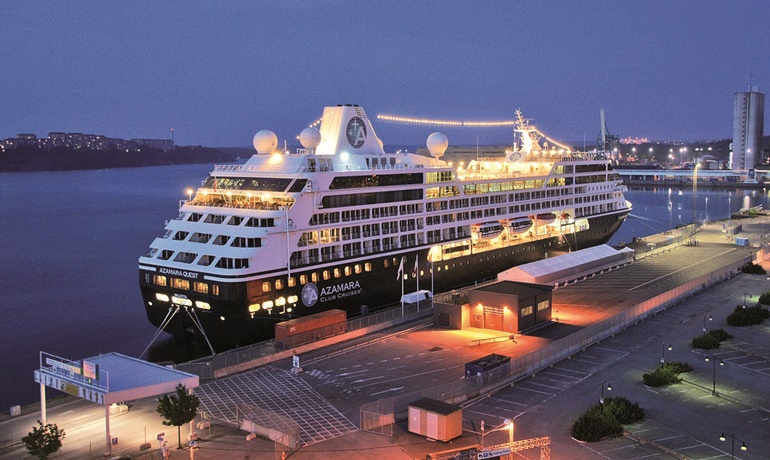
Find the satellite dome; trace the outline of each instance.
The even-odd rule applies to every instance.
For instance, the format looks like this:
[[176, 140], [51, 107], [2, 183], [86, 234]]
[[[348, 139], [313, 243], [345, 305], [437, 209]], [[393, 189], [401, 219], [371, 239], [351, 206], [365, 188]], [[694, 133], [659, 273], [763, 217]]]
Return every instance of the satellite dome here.
[[382, 141], [378, 136], [376, 139], [378, 143], [378, 144], [382, 150], [384, 147], [384, 145]]
[[303, 130], [300, 134], [299, 139], [302, 146], [307, 149], [312, 150], [318, 147], [321, 141], [321, 134], [317, 129], [312, 127], [308, 127]]
[[255, 134], [253, 141], [253, 145], [256, 150], [258, 154], [269, 154], [275, 151], [277, 147], [278, 143], [278, 139], [275, 133], [269, 130], [262, 130]]
[[426, 145], [429, 151], [434, 158], [438, 158], [443, 156], [448, 146], [448, 141], [447, 137], [443, 134], [439, 132], [434, 132], [427, 138]]

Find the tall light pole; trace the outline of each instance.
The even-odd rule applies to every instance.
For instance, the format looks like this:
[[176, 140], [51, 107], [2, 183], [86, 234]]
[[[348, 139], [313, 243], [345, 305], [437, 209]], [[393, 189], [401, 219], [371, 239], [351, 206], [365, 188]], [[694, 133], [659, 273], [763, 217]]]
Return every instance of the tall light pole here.
[[606, 390], [610, 391], [612, 390], [611, 385], [609, 382], [602, 381], [601, 388], [601, 396], [600, 401], [601, 409], [603, 412], [604, 402], [604, 395], [605, 387], [606, 385]]
[[188, 195], [188, 201], [192, 202], [192, 196], [193, 190], [190, 188], [189, 187], [186, 191]]
[[693, 236], [697, 228], [697, 172], [699, 165], [695, 164], [693, 171], [693, 215], [692, 219], [693, 227]]
[[731, 438], [731, 458], [734, 459], [734, 454], [735, 440], [738, 439], [742, 443], [740, 447], [741, 452], [742, 451], [747, 451], [748, 449], [745, 443], [745, 442], [738, 438], [736, 438], [734, 434], [725, 435], [725, 433], [722, 433], [719, 438], [719, 440], [724, 442], [728, 436]]
[[706, 322], [708, 317], [708, 321], [713, 321], [713, 319], [711, 315], [709, 314], [705, 314], [703, 318], [703, 332], [707, 332], [707, 327]]
[[[706, 363], [707, 362], [711, 361], [713, 365], [712, 382], [712, 395], [719, 396], [715, 389], [716, 379], [716, 371], [717, 359], [715, 355], [708, 356], [708, 354], [705, 358]], [[724, 361], [719, 358], [719, 365], [724, 367]]]
[[666, 350], [671, 351], [673, 348], [671, 344], [669, 343], [663, 343], [662, 353], [661, 356], [660, 361], [661, 363], [665, 363], [665, 352]]
[[[514, 424], [512, 420], [510, 419], [505, 419], [504, 421], [504, 425], [508, 430], [509, 437], [508, 438], [508, 442], [509, 444], [513, 443], [514, 435]], [[513, 450], [509, 455], [509, 460], [513, 460]]]

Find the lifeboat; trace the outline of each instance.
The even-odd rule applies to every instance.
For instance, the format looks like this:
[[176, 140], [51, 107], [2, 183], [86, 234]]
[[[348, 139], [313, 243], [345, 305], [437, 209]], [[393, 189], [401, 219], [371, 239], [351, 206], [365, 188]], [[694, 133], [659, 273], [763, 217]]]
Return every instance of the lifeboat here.
[[508, 219], [506, 226], [507, 226], [509, 233], [514, 234], [518, 234], [523, 233], [529, 230], [532, 226], [532, 222], [529, 218], [525, 217], [516, 218]]
[[494, 238], [498, 236], [502, 233], [504, 229], [502, 225], [499, 221], [493, 221], [495, 222], [490, 222], [478, 224], [473, 224], [471, 228], [473, 233], [477, 235], [479, 239], [490, 239]]
[[541, 225], [547, 225], [552, 223], [556, 221], [557, 217], [556, 214], [552, 213], [541, 213], [543, 214], [538, 214], [536, 217], [536, 222]]

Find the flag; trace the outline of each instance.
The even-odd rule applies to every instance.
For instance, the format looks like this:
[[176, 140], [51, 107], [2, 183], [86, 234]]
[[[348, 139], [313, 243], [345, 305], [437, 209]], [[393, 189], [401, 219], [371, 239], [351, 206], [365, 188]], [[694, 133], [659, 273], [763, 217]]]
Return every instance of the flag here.
[[397, 275], [397, 280], [401, 278], [403, 274], [404, 268], [404, 257], [402, 257], [401, 260], [398, 270]]
[[419, 255], [418, 255], [415, 260], [415, 263], [413, 271], [413, 277], [417, 277], [419, 268], [418, 263], [419, 259]]

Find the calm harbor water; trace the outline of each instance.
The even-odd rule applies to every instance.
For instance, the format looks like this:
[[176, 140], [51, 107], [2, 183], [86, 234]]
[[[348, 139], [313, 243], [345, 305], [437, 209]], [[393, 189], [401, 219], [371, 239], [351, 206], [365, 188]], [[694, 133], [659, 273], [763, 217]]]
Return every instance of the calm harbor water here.
[[[137, 265], [139, 255], [146, 252], [152, 240], [163, 233], [163, 223], [177, 214], [179, 200], [186, 198], [185, 189], [199, 185], [213, 165], [185, 165], [142, 168], [85, 171], [0, 174], [0, 233], [4, 241], [0, 255], [0, 290], [2, 294], [4, 318], [0, 326], [0, 342], [3, 370], [0, 374], [0, 410], [6, 411], [12, 405], [36, 402], [40, 391], [33, 379], [33, 370], [38, 367], [40, 350], [70, 359], [78, 359], [113, 351], [139, 357], [156, 332], [145, 317], [139, 292]], [[626, 197], [634, 204], [634, 210], [610, 243], [615, 244], [691, 222], [693, 205], [692, 190], [662, 189], [630, 190]], [[767, 195], [760, 190], [700, 190], [697, 195], [697, 218], [726, 219], [730, 210], [739, 210], [748, 195], [751, 205], [767, 205]], [[180, 355], [170, 339], [166, 338], [151, 349], [150, 358], [157, 360]]]

